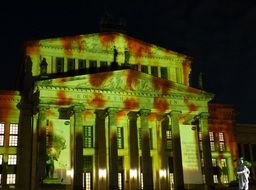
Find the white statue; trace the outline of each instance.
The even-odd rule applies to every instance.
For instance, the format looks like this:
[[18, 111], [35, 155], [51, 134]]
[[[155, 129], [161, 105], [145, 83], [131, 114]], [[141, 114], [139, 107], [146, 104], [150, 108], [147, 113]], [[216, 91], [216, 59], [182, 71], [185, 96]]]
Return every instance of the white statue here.
[[248, 190], [249, 188], [249, 179], [250, 171], [244, 163], [243, 159], [241, 157], [240, 162], [236, 170], [237, 176], [238, 176], [239, 190]]

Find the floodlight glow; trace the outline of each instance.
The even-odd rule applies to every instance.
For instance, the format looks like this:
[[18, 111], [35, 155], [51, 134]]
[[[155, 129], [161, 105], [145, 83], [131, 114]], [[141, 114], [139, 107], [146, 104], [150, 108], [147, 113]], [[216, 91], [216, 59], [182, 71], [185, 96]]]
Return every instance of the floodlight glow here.
[[72, 167], [71, 169], [66, 171], [66, 175], [71, 177], [72, 179], [74, 176], [74, 169]]
[[99, 177], [102, 178], [106, 178], [106, 169], [99, 169]]
[[130, 169], [130, 177], [132, 178], [136, 178], [137, 176], [137, 169]]
[[161, 178], [165, 178], [166, 176], [166, 170], [165, 169], [161, 169], [159, 172], [160, 179]]

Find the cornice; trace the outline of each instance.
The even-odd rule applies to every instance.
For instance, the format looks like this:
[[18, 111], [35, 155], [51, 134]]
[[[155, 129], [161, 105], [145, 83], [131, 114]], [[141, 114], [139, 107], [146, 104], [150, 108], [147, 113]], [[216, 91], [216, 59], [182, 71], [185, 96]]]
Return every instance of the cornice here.
[[21, 99], [20, 97], [14, 97], [4, 96], [0, 96], [0, 102], [3, 103], [8, 103], [13, 102], [18, 103], [22, 100]]
[[[86, 48], [81, 50], [75, 47], [68, 49], [73, 51], [71, 52], [75, 52], [74, 51], [81, 54], [87, 53], [104, 54], [112, 55], [113, 54], [113, 50], [111, 49], [90, 48]], [[152, 56], [142, 55], [138, 57], [142, 58], [146, 58], [156, 60], [166, 60], [175, 62], [179, 61], [180, 63], [184, 63], [183, 62], [185, 58], [179, 55], [173, 54], [173, 57], [167, 56], [158, 56], [156, 55]], [[59, 51], [63, 51], [68, 50], [63, 47], [59, 45], [47, 45], [40, 43], [39, 42], [39, 47], [43, 49], [55, 50]], [[119, 56], [122, 55], [124, 56], [124, 52], [119, 52], [118, 54]], [[137, 56], [131, 55], [131, 57], [135, 57]], [[161, 51], [160, 48], [159, 50]]]
[[43, 90], [50, 91], [48, 90], [55, 91], [62, 91], [80, 93], [101, 93], [106, 94], [121, 95], [128, 96], [147, 97], [153, 98], [156, 97], [161, 97], [169, 99], [179, 99], [183, 100], [185, 98], [189, 100], [202, 101], [209, 101], [212, 97], [208, 95], [191, 95], [180, 93], [173, 92], [167, 95], [164, 95], [160, 93], [153, 93], [147, 92], [149, 93], [144, 92], [134, 91], [121, 91], [113, 90], [99, 89], [87, 88], [89, 89], [79, 88], [74, 88], [59, 86], [38, 86], [38, 91]]

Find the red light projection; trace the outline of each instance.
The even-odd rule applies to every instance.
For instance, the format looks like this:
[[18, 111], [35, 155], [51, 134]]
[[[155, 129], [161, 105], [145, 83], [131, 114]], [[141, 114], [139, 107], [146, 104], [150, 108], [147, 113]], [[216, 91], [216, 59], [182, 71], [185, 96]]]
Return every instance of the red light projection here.
[[64, 77], [65, 78], [57, 78], [57, 82], [61, 84], [66, 83], [64, 82], [68, 81], [68, 79]]
[[127, 86], [129, 90], [133, 90], [133, 89], [132, 85], [136, 83], [140, 74], [139, 72], [135, 72], [131, 70], [126, 71], [128, 72], [127, 75]]
[[127, 43], [129, 51], [136, 57], [147, 56], [152, 56], [152, 53], [151, 46], [143, 44], [136, 42], [138, 41], [130, 38], [126, 38]]
[[183, 68], [184, 82], [185, 85], [189, 85], [189, 78], [188, 77], [190, 72], [190, 68], [191, 60], [187, 57], [186, 57], [182, 65]]
[[39, 41], [30, 41], [26, 43], [26, 52], [28, 55], [39, 54], [40, 54], [40, 48]]
[[169, 104], [167, 99], [162, 97], [154, 97], [154, 108], [158, 110], [160, 113], [164, 113], [169, 107]]
[[83, 116], [86, 118], [89, 118], [93, 116], [93, 112], [91, 111], [86, 110], [86, 111], [83, 112]]
[[70, 105], [72, 102], [72, 98], [67, 98], [65, 92], [66, 91], [58, 91], [57, 94], [58, 100], [57, 101], [57, 105]]
[[124, 102], [124, 108], [127, 109], [135, 109], [139, 107], [139, 102], [134, 98], [126, 98], [128, 99], [124, 100], [123, 104]]
[[90, 75], [89, 76], [89, 81], [91, 85], [91, 86], [96, 87], [101, 87], [104, 82], [105, 81], [113, 75], [113, 72], [105, 72], [103, 73], [99, 73], [95, 75], [94, 74]]
[[190, 92], [200, 95], [198, 94], [202, 94], [202, 90], [194, 88], [189, 87], [188, 86], [187, 91]]
[[170, 89], [172, 88], [173, 84], [173, 82], [171, 81], [164, 80], [160, 78], [154, 77], [152, 79], [152, 83], [155, 89], [162, 93], [163, 95], [167, 95], [168, 94]]
[[98, 93], [94, 93], [94, 98], [88, 102], [90, 104], [97, 108], [104, 108], [105, 106], [106, 100], [104, 100], [103, 95], [104, 94]]
[[157, 114], [155, 113], [151, 113], [150, 115], [149, 113], [148, 119], [149, 121], [153, 121], [156, 120], [157, 116]]
[[50, 109], [46, 111], [45, 115], [48, 116], [52, 116], [56, 114]]
[[77, 46], [79, 52], [80, 51], [83, 49], [82, 38], [83, 40], [82, 36], [75, 36], [73, 37], [65, 37], [61, 38], [61, 41], [64, 49], [64, 53], [68, 56], [72, 56], [73, 52], [72, 54], [72, 46], [74, 42]]
[[190, 113], [198, 110], [198, 105], [197, 107], [194, 103], [190, 102], [187, 98], [184, 98], [184, 102], [187, 106], [189, 110]]
[[116, 122], [118, 125], [119, 121], [120, 121], [124, 118], [125, 118], [127, 114], [126, 111], [121, 111], [117, 113], [116, 118]]
[[114, 34], [106, 34], [108, 35], [104, 34], [99, 34], [100, 41], [101, 43], [104, 47], [108, 47], [112, 41], [112, 43], [113, 43], [118, 35], [113, 33]]

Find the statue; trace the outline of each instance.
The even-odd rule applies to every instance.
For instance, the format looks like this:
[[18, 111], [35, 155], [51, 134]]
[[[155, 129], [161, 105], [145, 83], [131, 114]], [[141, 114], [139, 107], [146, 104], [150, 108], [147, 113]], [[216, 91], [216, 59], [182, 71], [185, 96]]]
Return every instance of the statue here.
[[114, 58], [113, 62], [116, 63], [117, 63], [117, 60], [118, 52], [115, 46], [114, 47]]
[[45, 58], [43, 58], [42, 62], [40, 64], [40, 75], [42, 76], [46, 76], [47, 74], [47, 65], [48, 65]]
[[129, 64], [130, 53], [129, 52], [127, 48], [126, 47], [124, 52], [125, 58], [124, 63], [127, 64]]
[[64, 138], [62, 136], [54, 134], [50, 134], [48, 138], [50, 142], [48, 145], [47, 150], [46, 169], [46, 178], [54, 178], [54, 172], [55, 168], [54, 163], [56, 161], [58, 161], [60, 155], [62, 150], [64, 150], [66, 147], [66, 142]]
[[237, 168], [236, 167], [236, 172], [237, 174], [239, 186], [239, 190], [248, 190], [249, 188], [249, 179], [250, 171], [244, 162], [243, 158], [240, 158], [239, 164]]
[[47, 154], [46, 167], [46, 177], [49, 178], [53, 178], [54, 170], [54, 160], [56, 160], [53, 156], [49, 154], [48, 156]]

